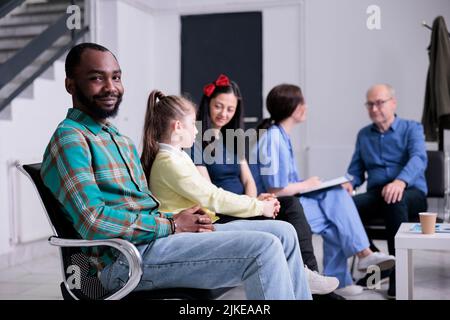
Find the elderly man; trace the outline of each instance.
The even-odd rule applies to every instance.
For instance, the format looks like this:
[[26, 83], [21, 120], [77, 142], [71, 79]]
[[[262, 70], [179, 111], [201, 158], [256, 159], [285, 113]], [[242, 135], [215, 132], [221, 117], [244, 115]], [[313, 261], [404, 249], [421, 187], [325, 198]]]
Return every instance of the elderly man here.
[[[361, 129], [358, 134], [354, 153], [348, 171], [354, 178], [352, 182], [344, 185], [348, 192], [353, 193], [353, 189], [363, 184], [367, 172], [367, 192], [353, 197], [363, 222], [376, 216], [384, 218], [388, 237], [388, 249], [390, 254], [395, 254], [394, 237], [402, 222], [406, 222], [427, 208], [426, 196], [427, 190], [425, 175], [427, 160], [423, 128], [418, 122], [399, 118], [395, 113], [397, 105], [394, 89], [390, 85], [384, 84], [373, 85], [368, 91], [366, 105], [370, 119], [373, 123]], [[395, 296], [395, 283], [394, 274], [392, 272], [388, 296]]]

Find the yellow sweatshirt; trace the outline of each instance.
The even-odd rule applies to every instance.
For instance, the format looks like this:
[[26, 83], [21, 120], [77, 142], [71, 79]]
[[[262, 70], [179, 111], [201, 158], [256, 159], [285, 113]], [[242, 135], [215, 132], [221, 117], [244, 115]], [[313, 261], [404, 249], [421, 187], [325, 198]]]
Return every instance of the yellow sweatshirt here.
[[152, 166], [150, 176], [148, 180], [150, 190], [161, 203], [160, 211], [177, 213], [195, 205], [199, 205], [204, 209], [210, 210], [209, 214], [215, 215], [217, 213], [243, 218], [258, 216], [262, 215], [263, 209], [263, 203], [257, 199], [244, 195], [239, 195], [229, 192], [217, 187], [202, 176], [191, 159], [185, 152], [170, 145], [161, 143], [159, 151]]

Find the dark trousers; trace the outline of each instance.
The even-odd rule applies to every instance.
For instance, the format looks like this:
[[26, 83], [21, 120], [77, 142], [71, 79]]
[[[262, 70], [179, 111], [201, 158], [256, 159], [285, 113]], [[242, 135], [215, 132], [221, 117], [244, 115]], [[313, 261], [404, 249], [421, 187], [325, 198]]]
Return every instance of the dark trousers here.
[[406, 222], [413, 221], [418, 219], [418, 213], [427, 210], [427, 204], [426, 195], [421, 191], [415, 188], [409, 188], [405, 190], [401, 201], [394, 204], [387, 204], [381, 195], [382, 188], [375, 189], [372, 189], [363, 194], [354, 196], [353, 199], [360, 215], [363, 224], [367, 223], [374, 218], [382, 218], [385, 222], [387, 237], [389, 254], [395, 255], [394, 238], [402, 222]]
[[[318, 267], [313, 248], [312, 239], [312, 232], [304, 214], [303, 207], [302, 207], [298, 198], [291, 196], [286, 196], [284, 197], [278, 197], [281, 206], [277, 219], [288, 222], [295, 228], [299, 242], [303, 261], [308, 267], [310, 269], [314, 271], [318, 271]], [[220, 219], [215, 223], [224, 223], [239, 219], [239, 218], [219, 214]], [[260, 217], [247, 218], [250, 219], [256, 220], [265, 219], [270, 219], [265, 217], [259, 216]]]
[[[364, 225], [374, 218], [382, 218], [385, 222], [387, 237], [389, 254], [395, 255], [394, 238], [402, 222], [416, 221], [418, 218], [418, 213], [427, 210], [427, 202], [426, 195], [421, 191], [415, 188], [409, 188], [405, 190], [401, 201], [394, 204], [387, 204], [381, 195], [382, 188], [368, 190], [366, 193], [354, 196], [353, 199], [360, 215], [362, 221]], [[390, 287], [395, 288], [395, 272], [392, 272], [390, 278]]]

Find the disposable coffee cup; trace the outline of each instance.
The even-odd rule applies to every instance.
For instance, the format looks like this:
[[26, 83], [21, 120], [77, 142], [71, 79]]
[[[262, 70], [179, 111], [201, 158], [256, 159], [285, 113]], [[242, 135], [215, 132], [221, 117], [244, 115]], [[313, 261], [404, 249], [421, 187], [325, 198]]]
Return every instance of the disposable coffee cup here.
[[437, 217], [437, 213], [426, 212], [423, 212], [419, 213], [419, 214], [422, 232], [424, 234], [434, 234], [435, 232], [435, 226]]

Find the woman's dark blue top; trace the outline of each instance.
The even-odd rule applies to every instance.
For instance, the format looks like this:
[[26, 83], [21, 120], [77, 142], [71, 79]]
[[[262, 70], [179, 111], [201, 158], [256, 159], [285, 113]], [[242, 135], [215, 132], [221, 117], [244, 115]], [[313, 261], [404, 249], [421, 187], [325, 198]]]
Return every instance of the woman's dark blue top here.
[[205, 148], [204, 150], [200, 144], [196, 143], [188, 152], [192, 159], [195, 165], [206, 167], [213, 184], [226, 190], [238, 194], [244, 194], [245, 190], [241, 180], [241, 170], [237, 155], [226, 148], [221, 144], [215, 144], [219, 147], [214, 148], [214, 153], [211, 152], [212, 148]]

